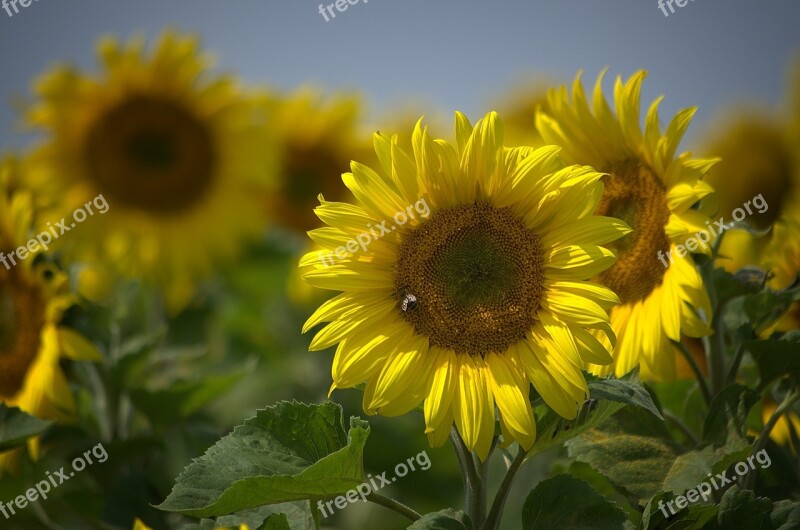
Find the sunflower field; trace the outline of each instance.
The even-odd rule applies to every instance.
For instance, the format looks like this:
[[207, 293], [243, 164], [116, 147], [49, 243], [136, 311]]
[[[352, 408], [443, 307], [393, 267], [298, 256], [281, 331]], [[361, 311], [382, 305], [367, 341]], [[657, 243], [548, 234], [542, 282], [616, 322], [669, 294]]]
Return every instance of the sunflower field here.
[[766, 4], [676, 0], [582, 2], [363, 0], [269, 2], [1, 0], [0, 10], [0, 368], [0, 530], [634, 530], [800, 530], [800, 31], [800, 6], [787, 0]]

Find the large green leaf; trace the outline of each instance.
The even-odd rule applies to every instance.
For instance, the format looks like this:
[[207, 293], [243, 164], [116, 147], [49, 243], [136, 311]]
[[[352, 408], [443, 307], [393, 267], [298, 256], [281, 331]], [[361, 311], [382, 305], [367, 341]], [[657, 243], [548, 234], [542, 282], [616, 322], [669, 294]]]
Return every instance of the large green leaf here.
[[567, 528], [575, 530], [624, 530], [627, 516], [614, 503], [607, 500], [593, 489], [587, 482], [565, 475], [559, 475], [541, 482], [528, 496], [523, 507], [522, 520], [523, 530], [551, 530], [557, 528]]
[[568, 442], [567, 446], [570, 457], [587, 463], [614, 483], [638, 497], [640, 501], [648, 499], [660, 490], [664, 477], [670, 469], [677, 455], [675, 449], [665, 441], [655, 438], [628, 434], [610, 433], [598, 430], [594, 430]]
[[473, 530], [473, 524], [469, 517], [463, 512], [450, 509], [446, 509], [441, 511], [427, 514], [417, 521], [408, 527], [408, 530]]
[[328, 497], [345, 493], [363, 482], [363, 451], [369, 432], [368, 422], [352, 417], [349, 433], [344, 430], [341, 406], [328, 402], [321, 405], [312, 405], [295, 402], [283, 402], [259, 412], [213, 446], [201, 457], [188, 466], [180, 476], [171, 494], [159, 508], [163, 510], [183, 513], [197, 517], [215, 517], [270, 504]]
[[45, 431], [52, 423], [29, 415], [17, 408], [10, 408], [0, 402], [0, 451], [5, 451], [21, 445], [25, 443], [27, 439], [38, 435]]

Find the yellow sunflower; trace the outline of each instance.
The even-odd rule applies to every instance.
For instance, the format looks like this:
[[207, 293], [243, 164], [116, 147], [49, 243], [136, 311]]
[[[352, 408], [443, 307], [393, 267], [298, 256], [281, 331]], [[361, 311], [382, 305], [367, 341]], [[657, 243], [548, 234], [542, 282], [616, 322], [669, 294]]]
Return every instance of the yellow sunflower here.
[[419, 121], [412, 134], [413, 156], [400, 148], [397, 136], [373, 135], [379, 166], [377, 171], [354, 161], [342, 180], [356, 198], [356, 204], [330, 202], [321, 197], [316, 213], [327, 226], [308, 233], [323, 250], [306, 253], [299, 265], [314, 267], [303, 277], [315, 287], [342, 292], [324, 304], [306, 321], [304, 332], [322, 322], [329, 322], [314, 338], [309, 349], [320, 350], [338, 344], [332, 368], [333, 390], [366, 383], [363, 404], [367, 414], [402, 415], [424, 402], [426, 429], [433, 447], [445, 443], [453, 421], [468, 447], [486, 460], [495, 432], [495, 405], [498, 409], [504, 441], [530, 448], [535, 438], [535, 424], [528, 396], [531, 382], [548, 405], [565, 418], [573, 418], [589, 392], [581, 369], [585, 362], [611, 363], [610, 353], [588, 330], [601, 330], [614, 342], [606, 310], [619, 300], [610, 290], [586, 280], [612, 265], [615, 253], [600, 246], [623, 236], [630, 230], [622, 221], [593, 215], [602, 195], [601, 174], [586, 166], [564, 166], [555, 147], [508, 149], [503, 147], [503, 128], [494, 111], [473, 127], [462, 113], [455, 114], [455, 145], [430, 137]]
[[58, 240], [69, 255], [96, 264], [103, 263], [124, 277], [141, 278], [163, 290], [170, 308], [178, 311], [192, 298], [197, 282], [209, 275], [220, 262], [233, 258], [245, 240], [263, 229], [263, 212], [258, 195], [271, 179], [269, 161], [274, 159], [267, 129], [258, 122], [254, 102], [242, 94], [230, 77], [208, 77], [208, 61], [199, 53], [197, 39], [166, 32], [148, 53], [141, 38], [124, 45], [108, 38], [100, 44], [101, 74], [84, 74], [71, 67], [60, 67], [42, 77], [35, 86], [38, 99], [26, 116], [32, 125], [43, 130], [47, 139], [35, 154], [31, 181], [53, 218], [70, 217], [73, 211], [100, 195], [108, 203], [108, 211], [87, 221]]
[[[707, 229], [707, 218], [691, 207], [713, 190], [702, 178], [716, 160], [693, 160], [687, 152], [676, 156], [676, 149], [696, 109], [681, 110], [662, 134], [657, 113], [660, 97], [650, 106], [643, 131], [640, 124], [640, 88], [646, 73], [638, 72], [625, 83], [618, 77], [614, 90], [616, 113], [612, 112], [602, 91], [602, 73], [598, 78], [590, 107], [579, 77], [575, 80], [571, 102], [565, 87], [550, 92], [548, 97], [550, 112], [537, 115], [537, 127], [546, 141], [561, 146], [566, 163], [588, 164], [605, 173], [605, 190], [597, 213], [626, 220], [634, 232], [612, 246], [619, 254], [613, 267], [598, 276], [598, 281], [618, 294], [622, 304], [611, 310], [612, 326], [618, 338], [613, 367], [592, 366], [592, 370], [601, 374], [612, 371], [619, 377], [640, 364], [643, 379], [670, 380], [676, 376], [675, 353], [669, 339], [679, 342], [682, 333], [693, 338], [709, 334], [710, 303], [700, 275], [685, 247], [687, 239]], [[708, 252], [708, 245], [695, 249]]]
[[[0, 402], [41, 418], [59, 421], [67, 421], [74, 411], [75, 402], [59, 365], [61, 358], [98, 361], [101, 356], [90, 343], [76, 332], [59, 324], [63, 313], [74, 303], [69, 291], [67, 277], [50, 264], [36, 258], [42, 247], [28, 243], [33, 233], [31, 229], [33, 207], [31, 195], [17, 189], [12, 193], [11, 179], [17, 171], [17, 163], [6, 159], [0, 167]], [[14, 465], [18, 452], [0, 453], [0, 475]], [[38, 439], [32, 439], [28, 445], [31, 454], [35, 459], [38, 454]], [[17, 249], [24, 246], [33, 250], [21, 259]]]
[[334, 200], [344, 200], [352, 197], [341, 186], [340, 175], [349, 168], [351, 157], [359, 156], [372, 151], [359, 130], [361, 103], [357, 97], [349, 95], [339, 95], [326, 100], [313, 90], [305, 89], [288, 96], [267, 96], [264, 100], [267, 120], [274, 124], [278, 138], [278, 182], [276, 187], [268, 193], [267, 207], [271, 215], [286, 228], [293, 230], [304, 235], [309, 230], [319, 226], [319, 221], [312, 213], [319, 192]]

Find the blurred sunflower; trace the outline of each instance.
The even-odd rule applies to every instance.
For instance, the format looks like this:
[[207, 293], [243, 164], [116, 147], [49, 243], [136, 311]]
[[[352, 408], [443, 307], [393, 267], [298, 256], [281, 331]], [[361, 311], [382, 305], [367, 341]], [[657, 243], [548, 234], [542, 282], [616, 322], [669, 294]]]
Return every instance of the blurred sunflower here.
[[[338, 343], [332, 369], [332, 390], [366, 383], [363, 400], [366, 413], [393, 416], [406, 413], [424, 401], [424, 414], [430, 443], [435, 446], [445, 443], [453, 421], [468, 447], [486, 460], [495, 432], [495, 404], [505, 441], [530, 448], [535, 439], [535, 424], [528, 396], [531, 382], [548, 405], [565, 418], [573, 418], [589, 391], [581, 369], [585, 362], [611, 363], [610, 353], [586, 329], [601, 329], [614, 341], [606, 310], [619, 300], [610, 290], [585, 280], [611, 266], [615, 253], [600, 246], [625, 235], [630, 230], [619, 220], [593, 216], [602, 195], [601, 175], [589, 167], [563, 166], [556, 148], [504, 149], [503, 130], [496, 113], [490, 113], [473, 128], [465, 116], [457, 112], [455, 122], [456, 145], [430, 137], [419, 121], [412, 135], [413, 159], [399, 146], [397, 137], [373, 136], [380, 167], [378, 172], [354, 161], [342, 180], [358, 200], [353, 204], [321, 201], [315, 212], [329, 226], [308, 233], [323, 250], [307, 253], [299, 265], [314, 267], [303, 277], [315, 287], [343, 292], [321, 306], [306, 322], [304, 332], [322, 322], [330, 322], [314, 338], [309, 349], [319, 351]], [[357, 238], [377, 234], [363, 250], [353, 246]]]
[[574, 84], [571, 103], [565, 86], [548, 94], [550, 112], [537, 115], [537, 127], [546, 141], [561, 146], [566, 163], [588, 164], [605, 173], [605, 190], [597, 213], [622, 219], [633, 228], [633, 233], [611, 246], [619, 255], [613, 267], [599, 275], [598, 281], [619, 295], [622, 304], [611, 309], [611, 324], [618, 338], [613, 366], [591, 366], [592, 371], [602, 374], [612, 371], [619, 377], [640, 364], [643, 379], [670, 380], [676, 376], [676, 354], [669, 340], [679, 341], [682, 333], [693, 338], [709, 334], [711, 330], [698, 311], [710, 322], [711, 306], [701, 278], [690, 255], [679, 256], [675, 245], [685, 243], [686, 238], [706, 229], [707, 218], [691, 206], [714, 191], [702, 178], [716, 160], [693, 160], [688, 153], [675, 156], [679, 143], [695, 111], [691, 109], [680, 111], [662, 135], [657, 111], [661, 97], [652, 104], [646, 116], [644, 132], [640, 125], [640, 89], [646, 74], [639, 71], [625, 83], [618, 77], [614, 90], [616, 114], [609, 108], [602, 90], [602, 74], [598, 77], [590, 109], [579, 75]]
[[503, 118], [505, 130], [506, 146], [517, 146], [540, 147], [546, 144], [535, 126], [535, 118], [538, 111], [547, 112], [547, 83], [538, 80], [534, 80], [518, 85], [497, 99], [497, 105]]
[[[74, 331], [59, 324], [63, 314], [73, 303], [66, 276], [49, 263], [36, 259], [37, 249], [23, 260], [11, 256], [14, 251], [27, 243], [32, 233], [33, 208], [31, 195], [16, 188], [12, 193], [12, 179], [16, 182], [17, 162], [8, 159], [0, 164], [0, 254], [2, 261], [0, 272], [0, 402], [40, 418], [65, 422], [71, 418], [75, 407], [74, 399], [59, 365], [61, 359], [100, 361], [100, 354], [87, 340]], [[11, 468], [19, 454], [13, 451], [0, 454], [0, 475]], [[38, 457], [38, 439], [31, 439], [28, 445], [32, 458]]]
[[[761, 230], [773, 227], [767, 235], [755, 235], [745, 230], [735, 229], [725, 233], [717, 263], [731, 273], [748, 266], [756, 266], [771, 273], [770, 287], [777, 290], [784, 289], [794, 283], [800, 273], [800, 64], [798, 64], [790, 93], [791, 107], [787, 124], [751, 113], [744, 113], [717, 126], [717, 131], [707, 142], [707, 152], [722, 156], [722, 162], [709, 173], [709, 181], [720, 183], [718, 194], [721, 214], [726, 214], [760, 194], [768, 206], [767, 211], [748, 217], [746, 222]], [[784, 332], [800, 328], [800, 304], [794, 303], [778, 320], [761, 332], [765, 337], [776, 331]]]
[[342, 95], [326, 100], [313, 91], [306, 89], [285, 97], [271, 96], [265, 97], [266, 117], [277, 129], [279, 175], [277, 186], [268, 193], [267, 206], [270, 214], [286, 228], [302, 234], [320, 225], [318, 219], [311, 213], [316, 205], [317, 193], [321, 193], [333, 200], [344, 200], [352, 198], [341, 185], [341, 174], [349, 168], [351, 157], [372, 153], [369, 144], [363, 141], [359, 125], [361, 102], [356, 96]]
[[269, 161], [274, 159], [266, 128], [256, 124], [253, 101], [243, 96], [229, 77], [207, 78], [208, 61], [199, 54], [197, 39], [166, 32], [148, 54], [141, 38], [124, 45], [108, 38], [99, 45], [103, 71], [97, 78], [63, 66], [43, 76], [35, 86], [39, 99], [26, 115], [30, 124], [44, 130], [48, 138], [35, 154], [31, 182], [54, 217], [65, 216], [100, 194], [110, 205], [101, 222], [86, 222], [76, 231], [59, 240], [71, 256], [96, 264], [105, 264], [124, 277], [141, 278], [162, 290], [172, 311], [182, 309], [193, 296], [197, 282], [212, 273], [217, 263], [234, 258], [245, 239], [262, 231], [264, 218], [257, 194], [270, 180]]

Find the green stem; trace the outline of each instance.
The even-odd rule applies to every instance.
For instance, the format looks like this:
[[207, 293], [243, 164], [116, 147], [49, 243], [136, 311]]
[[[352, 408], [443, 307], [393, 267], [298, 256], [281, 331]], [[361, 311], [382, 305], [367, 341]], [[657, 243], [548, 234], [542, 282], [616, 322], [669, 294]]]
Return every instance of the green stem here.
[[491, 509], [484, 525], [481, 527], [476, 524], [476, 528], [481, 528], [481, 530], [497, 530], [499, 526], [505, 504], [513, 482], [517, 473], [525, 461], [526, 453], [520, 446], [519, 451], [508, 470], [499, 488], [492, 505]]
[[366, 498], [370, 502], [388, 508], [413, 521], [421, 520], [421, 515], [411, 508], [393, 499], [386, 497], [372, 491]]
[[697, 437], [680, 418], [674, 415], [667, 410], [663, 410], [662, 413], [664, 417], [675, 425], [687, 438], [692, 444], [697, 445], [700, 443]]
[[724, 328], [721, 317], [724, 310], [725, 303], [721, 303], [716, 309], [712, 322], [714, 334], [710, 339], [710, 351], [707, 352], [708, 356], [709, 370], [712, 398], [717, 395], [721, 390], [726, 378], [725, 359]]
[[735, 354], [733, 363], [731, 364], [726, 380], [726, 384], [731, 384], [735, 382], [745, 351], [744, 344], [740, 343]]
[[681, 342], [672, 341], [675, 346], [679, 349], [694, 373], [698, 383], [706, 405], [710, 405], [711, 401], [711, 395], [706, 379], [696, 361], [685, 345]]
[[462, 474], [464, 502], [465, 510], [471, 514], [471, 507], [473, 503], [474, 492], [480, 488], [479, 484], [480, 482], [472, 457], [455, 426], [451, 426], [450, 439], [456, 454]]

